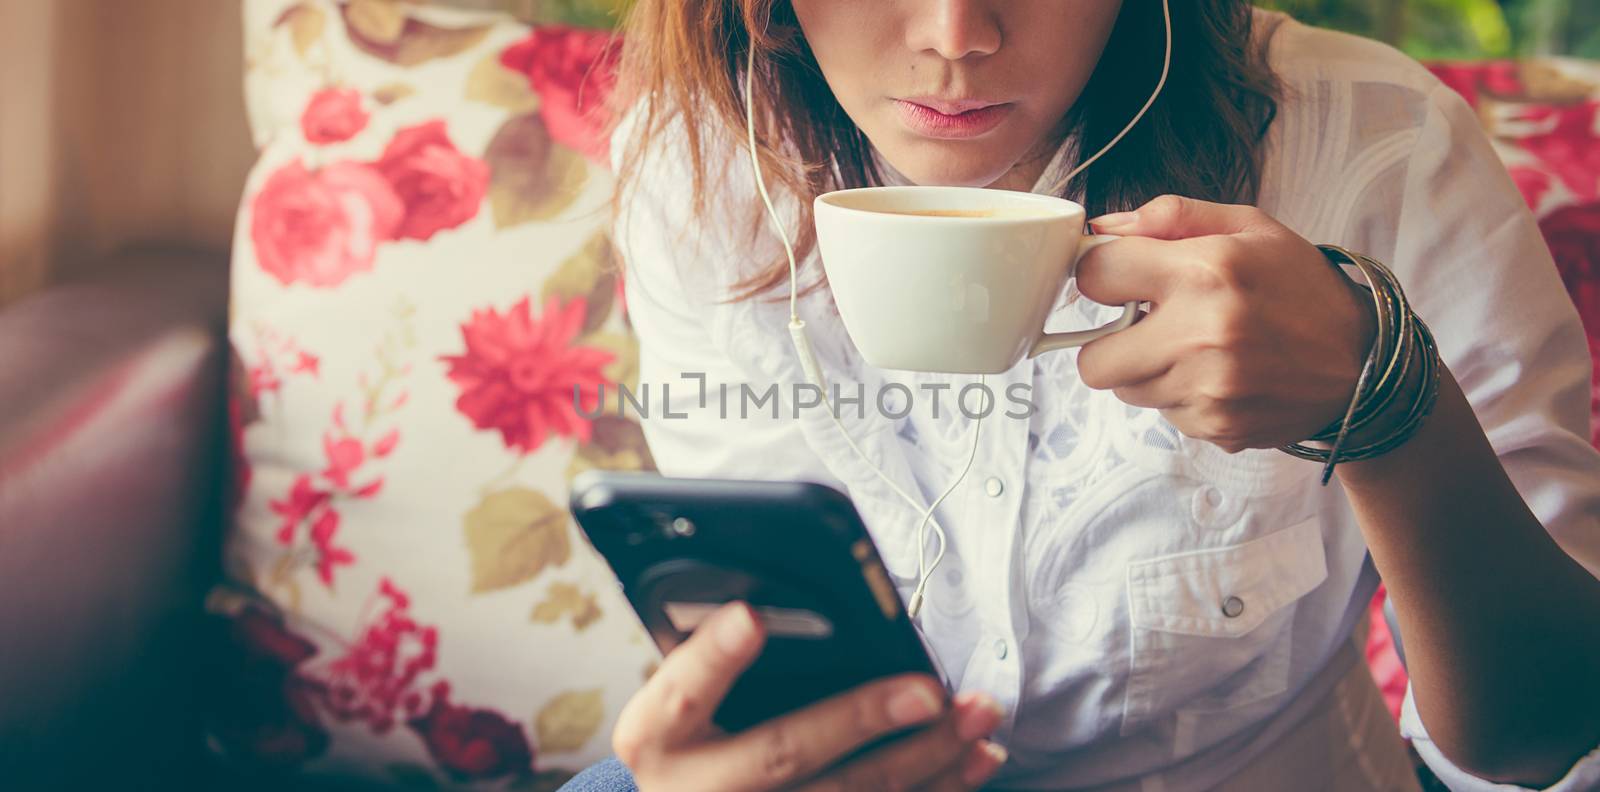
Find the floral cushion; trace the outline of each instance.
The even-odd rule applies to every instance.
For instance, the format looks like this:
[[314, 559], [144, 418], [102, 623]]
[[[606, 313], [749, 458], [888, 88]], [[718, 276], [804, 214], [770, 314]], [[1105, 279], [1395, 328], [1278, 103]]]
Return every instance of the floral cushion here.
[[[1433, 73], [1471, 102], [1506, 166], [1536, 216], [1563, 279], [1585, 325], [1596, 369], [1592, 399], [1592, 441], [1600, 448], [1600, 63], [1548, 59], [1530, 61], [1432, 65]], [[1408, 677], [1399, 662], [1381, 608], [1384, 595], [1381, 589], [1371, 608], [1372, 629], [1367, 646], [1367, 659], [1393, 715], [1398, 719]]]
[[609, 88], [615, 51], [608, 32], [528, 25], [507, 14], [392, 0], [245, 0], [249, 107], [260, 156], [237, 219], [230, 335], [236, 354], [232, 409], [238, 463], [235, 521], [225, 550], [229, 582], [209, 598], [220, 643], [208, 721], [211, 746], [231, 760], [257, 768], [364, 776], [422, 787], [548, 788], [608, 752], [610, 724], [657, 659], [607, 569], [577, 534], [566, 509], [569, 479], [589, 468], [651, 468], [638, 424], [603, 409], [636, 374], [638, 355], [624, 319], [607, 236], [611, 188], [598, 109]]
[[[619, 706], [654, 665], [655, 656], [604, 568], [577, 537], [563, 508], [569, 477], [589, 467], [649, 468], [639, 428], [615, 412], [595, 414], [603, 384], [633, 379], [636, 363], [604, 237], [608, 192], [600, 100], [610, 88], [613, 49], [608, 33], [522, 24], [508, 15], [395, 0], [244, 0], [250, 121], [261, 154], [240, 213], [235, 253], [232, 337], [237, 356], [232, 411], [239, 460], [235, 527], [227, 544], [231, 582], [210, 597], [219, 638], [207, 724], [215, 751], [250, 767], [364, 775], [416, 787], [550, 788], [606, 751], [605, 737]], [[1600, 67], [1576, 61], [1436, 65], [1435, 73], [1471, 100], [1540, 222], [1600, 356]], [[1369, 649], [1375, 673], [1397, 703], [1405, 681], [1379, 617]]]

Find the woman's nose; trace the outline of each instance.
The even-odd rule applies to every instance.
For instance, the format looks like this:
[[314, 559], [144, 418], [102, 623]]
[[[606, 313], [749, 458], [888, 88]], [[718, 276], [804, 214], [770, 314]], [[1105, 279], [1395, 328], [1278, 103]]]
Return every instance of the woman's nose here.
[[967, 57], [993, 54], [1001, 44], [1001, 31], [998, 13], [990, 0], [929, 0], [917, 5], [917, 10], [912, 11], [908, 28], [907, 45], [916, 52], [931, 51], [948, 60], [960, 60]]

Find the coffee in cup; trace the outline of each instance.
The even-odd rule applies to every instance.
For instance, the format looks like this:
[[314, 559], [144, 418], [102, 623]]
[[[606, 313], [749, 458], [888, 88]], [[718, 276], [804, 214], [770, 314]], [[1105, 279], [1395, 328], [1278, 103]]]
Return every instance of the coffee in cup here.
[[1000, 217], [1036, 217], [1047, 216], [1041, 212], [1002, 208], [955, 209], [926, 209], [890, 210], [884, 213], [913, 216], [942, 217], [983, 218]]

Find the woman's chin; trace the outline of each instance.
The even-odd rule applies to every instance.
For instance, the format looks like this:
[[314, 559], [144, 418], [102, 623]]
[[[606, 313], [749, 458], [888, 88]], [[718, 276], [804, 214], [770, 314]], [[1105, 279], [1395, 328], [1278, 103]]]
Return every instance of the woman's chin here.
[[927, 186], [988, 187], [1004, 176], [1010, 169], [1010, 165], [989, 165], [985, 163], [962, 163], [952, 162], [953, 157], [947, 156], [925, 161], [907, 163], [905, 167], [895, 163], [896, 170], [913, 184]]

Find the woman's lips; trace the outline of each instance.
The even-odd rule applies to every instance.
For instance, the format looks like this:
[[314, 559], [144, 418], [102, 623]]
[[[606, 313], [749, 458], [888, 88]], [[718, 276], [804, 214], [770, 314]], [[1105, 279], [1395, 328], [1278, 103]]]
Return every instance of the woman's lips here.
[[896, 104], [903, 123], [914, 132], [927, 137], [943, 139], [966, 139], [980, 136], [994, 129], [1007, 117], [1013, 108], [1012, 104], [975, 101], [960, 101], [950, 102], [928, 99], [897, 99]]

